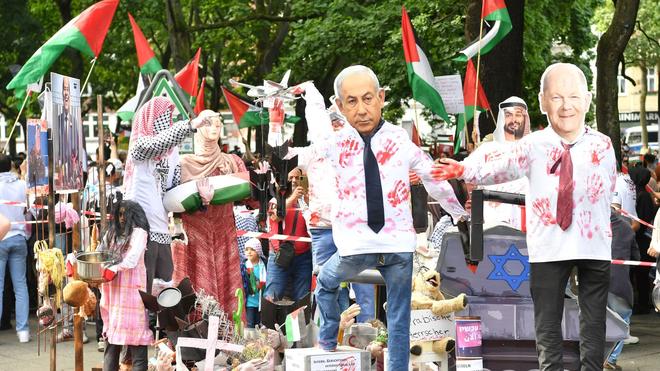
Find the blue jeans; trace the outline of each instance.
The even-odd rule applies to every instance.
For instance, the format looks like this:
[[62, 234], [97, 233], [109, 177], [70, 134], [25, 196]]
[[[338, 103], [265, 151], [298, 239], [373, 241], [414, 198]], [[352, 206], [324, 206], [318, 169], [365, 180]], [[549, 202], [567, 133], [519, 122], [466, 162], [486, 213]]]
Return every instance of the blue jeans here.
[[308, 251], [300, 255], [295, 255], [288, 268], [283, 268], [275, 263], [275, 253], [271, 251], [268, 261], [268, 272], [266, 280], [266, 287], [264, 293], [264, 297], [272, 301], [280, 300], [285, 296], [287, 288], [291, 286], [290, 298], [295, 301], [300, 300], [311, 291], [312, 261], [312, 252]]
[[[321, 266], [336, 253], [337, 249], [332, 236], [332, 229], [310, 229], [309, 232], [312, 238], [313, 263], [313, 267]], [[356, 301], [361, 308], [361, 312], [356, 319], [357, 322], [365, 322], [375, 318], [375, 286], [371, 284], [352, 284], [356, 297]], [[343, 311], [348, 307], [348, 290], [341, 290], [340, 295], [340, 307]]]
[[409, 361], [409, 334], [411, 299], [412, 263], [412, 253], [386, 253], [384, 254], [365, 254], [340, 257], [337, 253], [333, 255], [323, 266], [317, 280], [316, 296], [321, 313], [322, 321], [319, 336], [319, 345], [326, 350], [332, 350], [336, 348], [340, 317], [340, 310], [338, 302], [338, 291], [340, 283], [356, 275], [367, 268], [375, 268], [379, 270], [386, 284], [387, 301], [388, 348], [390, 351], [389, 370], [407, 370]]
[[[631, 307], [626, 300], [614, 294], [608, 293], [607, 306], [614, 311], [629, 325], [631, 317], [633, 311]], [[617, 359], [621, 352], [623, 347], [624, 343], [623, 341], [618, 341], [615, 346], [611, 352], [608, 358], [608, 362], [616, 364]]]
[[256, 325], [260, 324], [260, 315], [259, 308], [257, 307], [246, 307], [246, 311], [247, 327], [250, 328], [254, 328]]
[[[4, 289], [5, 270], [8, 265], [15, 296], [16, 331], [20, 331], [29, 330], [28, 323], [29, 303], [26, 276], [26, 269], [27, 247], [25, 237], [21, 235], [16, 235], [0, 241], [0, 298], [1, 300]], [[2, 313], [2, 302], [0, 299], [0, 313]]]

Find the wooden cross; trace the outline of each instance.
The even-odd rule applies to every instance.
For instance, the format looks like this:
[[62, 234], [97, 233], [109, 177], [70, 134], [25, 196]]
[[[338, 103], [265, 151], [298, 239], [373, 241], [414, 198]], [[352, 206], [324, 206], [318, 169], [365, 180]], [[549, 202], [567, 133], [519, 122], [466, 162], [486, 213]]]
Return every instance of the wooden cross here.
[[222, 350], [240, 353], [244, 350], [244, 346], [225, 342], [218, 339], [219, 318], [216, 316], [210, 316], [209, 319], [208, 334], [206, 339], [180, 337], [177, 342], [176, 349], [176, 371], [188, 371], [188, 370], [181, 360], [181, 347], [188, 347], [193, 348], [206, 349], [206, 354], [204, 364], [204, 371], [213, 371], [215, 356], [215, 350]]

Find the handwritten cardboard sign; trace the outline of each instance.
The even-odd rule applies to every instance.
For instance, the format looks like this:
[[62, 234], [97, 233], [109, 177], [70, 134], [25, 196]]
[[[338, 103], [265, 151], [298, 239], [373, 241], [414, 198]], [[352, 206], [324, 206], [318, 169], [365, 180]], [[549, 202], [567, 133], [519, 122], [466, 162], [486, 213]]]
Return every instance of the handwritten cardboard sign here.
[[457, 75], [435, 76], [435, 84], [442, 98], [447, 113], [454, 114], [464, 113], [464, 100], [463, 89], [460, 75], [456, 74]]
[[437, 316], [430, 310], [411, 310], [410, 337], [410, 341], [431, 340], [438, 340], [447, 337], [455, 338], [456, 335], [456, 331], [453, 313], [443, 316]]

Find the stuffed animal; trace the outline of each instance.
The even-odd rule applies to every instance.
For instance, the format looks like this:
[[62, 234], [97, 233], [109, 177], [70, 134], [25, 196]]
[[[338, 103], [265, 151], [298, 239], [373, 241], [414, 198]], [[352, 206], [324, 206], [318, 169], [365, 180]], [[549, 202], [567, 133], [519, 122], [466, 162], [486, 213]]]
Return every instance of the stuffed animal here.
[[411, 302], [412, 301], [411, 309], [430, 309], [436, 316], [441, 316], [464, 309], [467, 304], [467, 295], [461, 294], [455, 298], [451, 299], [446, 299], [440, 290], [440, 286], [441, 282], [440, 275], [436, 270], [422, 270], [413, 277]]
[[[413, 310], [420, 309], [429, 309], [437, 316], [443, 316], [464, 309], [467, 304], [467, 296], [461, 293], [458, 297], [451, 299], [446, 299], [440, 290], [440, 286], [441, 282], [440, 275], [437, 271], [430, 269], [422, 269], [413, 278], [412, 288], [411, 307]], [[410, 350], [411, 354], [418, 356], [427, 351], [432, 351], [438, 353], [449, 352], [454, 349], [455, 344], [455, 340], [449, 337], [446, 337], [439, 340], [429, 341], [420, 341], [411, 343]]]

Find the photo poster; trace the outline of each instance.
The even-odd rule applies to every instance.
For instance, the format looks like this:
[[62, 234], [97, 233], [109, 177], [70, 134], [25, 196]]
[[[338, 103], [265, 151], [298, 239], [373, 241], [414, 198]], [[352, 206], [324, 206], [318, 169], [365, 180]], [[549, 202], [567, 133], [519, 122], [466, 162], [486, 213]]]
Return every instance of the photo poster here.
[[82, 134], [83, 132], [81, 116], [80, 91], [80, 80], [55, 73], [51, 73], [52, 106], [50, 112], [50, 125], [53, 129], [54, 183], [56, 193], [77, 193], [83, 186], [82, 182], [83, 176], [83, 161], [86, 157], [84, 150]]
[[27, 122], [27, 180], [29, 191], [38, 195], [48, 193], [48, 141], [47, 134], [48, 124], [46, 120], [36, 119], [29, 119]]

